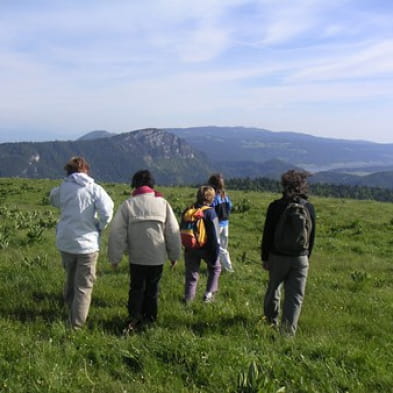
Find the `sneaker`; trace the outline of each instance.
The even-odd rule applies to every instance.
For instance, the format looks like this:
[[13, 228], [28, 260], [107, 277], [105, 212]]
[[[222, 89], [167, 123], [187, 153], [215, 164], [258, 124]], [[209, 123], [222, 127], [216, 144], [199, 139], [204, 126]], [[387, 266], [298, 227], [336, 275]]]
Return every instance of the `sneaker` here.
[[213, 301], [214, 300], [214, 296], [212, 292], [208, 292], [204, 295], [203, 300], [205, 303], [209, 303]]
[[228, 266], [225, 266], [224, 268], [227, 272], [232, 273], [234, 273], [234, 269], [233, 269], [232, 265]]

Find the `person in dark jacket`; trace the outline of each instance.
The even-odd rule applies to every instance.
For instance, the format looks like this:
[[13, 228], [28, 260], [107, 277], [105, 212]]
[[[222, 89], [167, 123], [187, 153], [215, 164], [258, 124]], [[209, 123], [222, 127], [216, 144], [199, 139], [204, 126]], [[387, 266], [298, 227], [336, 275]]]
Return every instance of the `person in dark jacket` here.
[[[184, 299], [185, 303], [192, 301], [195, 297], [197, 285], [199, 278], [200, 263], [202, 259], [207, 263], [208, 276], [206, 290], [203, 299], [206, 302], [211, 302], [214, 298], [215, 293], [218, 291], [218, 284], [221, 271], [221, 265], [219, 259], [220, 244], [219, 241], [219, 225], [217, 216], [214, 208], [209, 208], [204, 211], [204, 220], [206, 229], [207, 239], [206, 245], [201, 248], [185, 248], [184, 256], [185, 258], [185, 286]], [[204, 206], [211, 206], [216, 193], [213, 188], [209, 186], [201, 186], [198, 190], [196, 200], [194, 207], [197, 208]]]
[[[261, 257], [264, 267], [269, 273], [269, 280], [264, 299], [264, 316], [267, 322], [275, 326], [279, 325], [281, 283], [284, 287], [285, 295], [281, 320], [280, 332], [285, 335], [294, 336], [296, 331], [304, 297], [309, 265], [309, 259], [313, 250], [315, 235], [315, 211], [313, 206], [308, 200], [307, 193], [308, 189], [307, 180], [309, 173], [302, 171], [290, 170], [282, 175], [281, 180], [283, 191], [282, 198], [274, 201], [268, 206], [264, 227], [261, 248]], [[311, 221], [311, 229], [309, 233], [308, 247], [291, 255], [281, 250], [275, 243], [275, 232], [281, 216], [288, 205], [292, 201], [304, 204], [308, 211]]]

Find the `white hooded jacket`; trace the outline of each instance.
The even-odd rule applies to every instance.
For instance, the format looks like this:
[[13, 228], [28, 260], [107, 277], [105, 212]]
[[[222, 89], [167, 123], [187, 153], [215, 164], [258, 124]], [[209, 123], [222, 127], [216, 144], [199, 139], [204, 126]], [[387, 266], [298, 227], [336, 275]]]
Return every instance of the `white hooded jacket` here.
[[74, 254], [88, 254], [94, 252], [99, 251], [99, 240], [101, 231], [108, 225], [112, 218], [114, 205], [112, 200], [103, 188], [95, 183], [93, 179], [86, 174], [77, 172], [72, 174], [65, 178], [62, 184], [51, 191], [49, 199], [52, 205], [61, 209], [61, 215], [57, 226], [56, 235], [56, 242], [57, 248], [61, 251]]

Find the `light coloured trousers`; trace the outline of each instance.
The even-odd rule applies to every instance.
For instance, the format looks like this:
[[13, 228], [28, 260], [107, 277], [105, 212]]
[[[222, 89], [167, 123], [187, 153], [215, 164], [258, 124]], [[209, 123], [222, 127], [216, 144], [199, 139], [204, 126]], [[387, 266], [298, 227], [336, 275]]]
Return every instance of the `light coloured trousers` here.
[[209, 260], [207, 252], [204, 250], [195, 250], [185, 248], [185, 286], [184, 301], [190, 301], [195, 298], [197, 286], [199, 280], [200, 266], [202, 259], [206, 261], [208, 274], [205, 293], [215, 293], [218, 291], [219, 279], [221, 271], [221, 266], [218, 260], [213, 264], [207, 261]]
[[64, 288], [64, 300], [69, 309], [70, 323], [72, 328], [79, 328], [83, 326], [87, 318], [90, 306], [93, 287], [96, 277], [96, 265], [98, 257], [98, 252], [87, 254], [72, 254], [64, 252], [61, 252], [63, 266], [66, 272], [66, 278]]
[[233, 269], [230, 257], [228, 250], [229, 232], [229, 227], [227, 226], [220, 226], [220, 244], [219, 257], [221, 265], [225, 270], [232, 271]]
[[274, 255], [270, 254], [268, 262], [269, 268], [269, 281], [264, 300], [264, 314], [268, 321], [275, 325], [278, 325], [278, 321], [280, 309], [280, 301], [281, 287], [283, 284], [285, 293], [283, 307], [280, 330], [283, 335], [295, 335], [305, 293], [309, 264], [307, 256], [299, 256], [295, 257]]

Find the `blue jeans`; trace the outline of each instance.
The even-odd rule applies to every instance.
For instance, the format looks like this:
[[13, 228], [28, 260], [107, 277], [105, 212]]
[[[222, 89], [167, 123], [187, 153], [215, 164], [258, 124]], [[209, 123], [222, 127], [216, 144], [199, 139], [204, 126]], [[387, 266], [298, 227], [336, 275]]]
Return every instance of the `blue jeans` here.
[[264, 300], [264, 314], [269, 322], [278, 325], [278, 321], [280, 309], [280, 303], [281, 287], [283, 284], [285, 292], [280, 330], [284, 334], [291, 335], [295, 335], [304, 297], [309, 265], [308, 256], [301, 256], [295, 257], [270, 254], [268, 262], [269, 268], [269, 281]]

